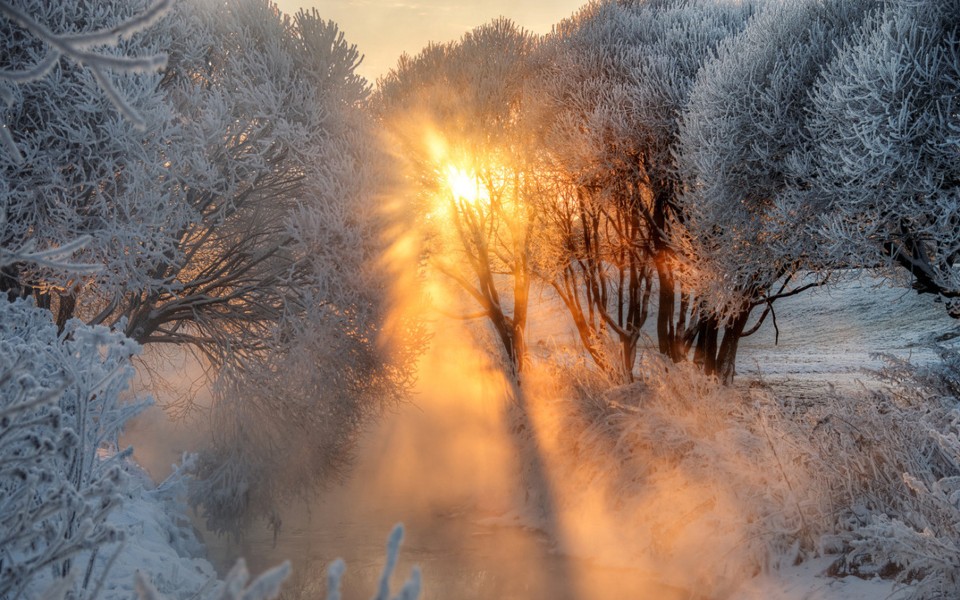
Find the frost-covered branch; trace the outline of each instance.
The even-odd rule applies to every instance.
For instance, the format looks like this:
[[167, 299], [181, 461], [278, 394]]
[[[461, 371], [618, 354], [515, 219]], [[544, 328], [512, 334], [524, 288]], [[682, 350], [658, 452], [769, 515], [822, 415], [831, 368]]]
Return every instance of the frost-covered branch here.
[[[143, 263], [171, 254], [164, 227], [176, 226], [186, 216], [175, 204], [164, 201], [166, 140], [174, 128], [168, 106], [157, 89], [162, 44], [142, 31], [167, 11], [169, 1], [146, 5], [146, 0], [101, 3], [94, 14], [88, 7], [69, 2], [56, 4], [34, 0], [0, 2], [0, 44], [4, 60], [0, 83], [7, 100], [0, 110], [0, 119], [16, 137], [16, 152], [0, 154], [3, 184], [0, 188], [0, 290], [11, 297], [33, 295], [41, 305], [71, 306], [81, 285], [93, 281], [122, 286], [144, 281]], [[115, 108], [126, 106], [147, 129], [140, 131]], [[139, 74], [112, 80], [106, 71], [117, 70]], [[95, 31], [75, 33], [69, 29], [79, 23]], [[73, 313], [65, 309], [61, 324]], [[146, 58], [127, 56], [140, 51]]]
[[[47, 76], [62, 56], [90, 69], [101, 88], [118, 111], [122, 114], [139, 130], [146, 129], [146, 121], [140, 113], [115, 86], [105, 74], [105, 70], [133, 73], [159, 70], [165, 66], [167, 58], [162, 52], [140, 57], [120, 56], [94, 51], [93, 48], [100, 46], [116, 47], [124, 37], [128, 37], [152, 25], [166, 13], [173, 0], [159, 0], [140, 14], [117, 25], [96, 31], [79, 34], [55, 33], [28, 13], [7, 0], [1, 0], [0, 5], [0, 15], [24, 28], [47, 47], [45, 55], [31, 66], [20, 68], [0, 68], [0, 85], [0, 100], [9, 105], [15, 101], [8, 85], [23, 85]], [[25, 159], [20, 152], [8, 126], [0, 123], [0, 142], [16, 162], [21, 162]]]
[[[404, 534], [403, 524], [397, 524], [392, 531], [388, 539], [386, 561], [380, 577], [378, 587], [372, 600], [391, 600], [390, 589], [390, 580], [396, 567], [399, 556], [399, 550]], [[340, 589], [342, 579], [346, 571], [345, 563], [340, 559], [336, 559], [328, 569], [328, 583], [327, 600], [341, 600]], [[421, 575], [419, 567], [413, 567], [409, 580], [405, 581], [397, 595], [393, 596], [393, 600], [418, 600], [421, 589]]]
[[837, 262], [886, 267], [890, 274], [907, 280], [918, 293], [941, 295], [950, 316], [960, 317], [960, 272], [957, 268], [960, 245], [960, 165], [955, 152], [960, 140], [957, 100], [960, 95], [960, 57], [957, 53], [960, 9], [955, 1], [918, 0], [890, 2], [863, 25], [825, 69], [810, 94], [812, 100], [811, 127], [812, 152], [804, 165], [814, 184], [810, 193], [820, 210], [819, 219], [806, 227], [821, 240], [820, 249]]

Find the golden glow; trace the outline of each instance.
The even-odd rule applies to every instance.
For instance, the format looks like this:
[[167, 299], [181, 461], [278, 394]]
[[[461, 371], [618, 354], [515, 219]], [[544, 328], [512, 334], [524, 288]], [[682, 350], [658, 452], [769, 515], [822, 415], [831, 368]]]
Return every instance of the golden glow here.
[[448, 145], [442, 135], [431, 127], [428, 126], [424, 141], [431, 160], [435, 163], [439, 163], [447, 159], [448, 155]]
[[456, 201], [465, 201], [475, 205], [478, 201], [489, 203], [489, 194], [481, 184], [476, 176], [472, 176], [462, 169], [453, 165], [448, 165], [446, 169], [445, 178], [445, 186]]
[[451, 199], [458, 201], [464, 201], [472, 204], [478, 201], [489, 202], [489, 193], [482, 184], [474, 169], [461, 166], [462, 162], [453, 157], [460, 156], [443, 135], [434, 128], [429, 127], [424, 135], [424, 144], [431, 162], [435, 165], [436, 173], [440, 187], [439, 203], [445, 203]]
[[[450, 139], [433, 125], [414, 120], [410, 125], [412, 129], [420, 129], [416, 135], [420, 138], [421, 149], [430, 166], [433, 188], [428, 198], [429, 206], [424, 207], [424, 215], [432, 227], [441, 227], [433, 233], [449, 231], [454, 221], [454, 213], [461, 213], [465, 210], [476, 211], [480, 214], [488, 214], [493, 195], [501, 196], [504, 178], [497, 179], [487, 157], [474, 154], [467, 149], [471, 145]], [[479, 164], [485, 165], [481, 170]]]

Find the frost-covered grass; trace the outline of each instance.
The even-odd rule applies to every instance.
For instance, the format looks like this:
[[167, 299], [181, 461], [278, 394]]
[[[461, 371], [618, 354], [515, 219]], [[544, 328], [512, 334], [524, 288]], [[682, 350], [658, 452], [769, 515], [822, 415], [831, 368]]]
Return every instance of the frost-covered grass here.
[[[814, 559], [831, 563], [830, 575], [890, 578], [908, 586], [899, 589], [898, 598], [954, 598], [960, 590], [960, 407], [960, 357], [946, 350], [941, 364], [920, 368], [893, 359], [882, 373], [886, 388], [860, 394], [833, 392], [815, 404], [781, 398], [764, 386], [725, 388], [692, 367], [652, 359], [644, 362], [639, 383], [617, 388], [584, 369], [565, 364], [560, 390], [568, 389], [567, 397], [553, 402], [558, 421], [555, 434], [566, 440], [564, 455], [557, 460], [564, 470], [559, 515], [573, 515], [575, 524], [564, 527], [566, 551], [598, 557], [629, 557], [660, 573], [663, 579], [712, 597], [736, 597], [745, 580]], [[587, 547], [596, 540], [616, 541], [617, 547]], [[590, 515], [605, 512], [604, 520]]]
[[175, 503], [182, 478], [176, 477], [157, 489], [116, 444], [124, 423], [147, 403], [121, 399], [133, 370], [128, 360], [140, 347], [121, 334], [71, 321], [61, 333], [46, 310], [20, 300], [0, 303], [0, 577], [0, 598], [71, 597], [86, 599], [130, 598], [134, 588], [133, 572], [140, 571], [173, 598], [192, 598], [216, 575], [208, 562], [198, 557], [202, 551], [192, 532], [184, 507]]
[[835, 396], [828, 401], [835, 408], [819, 417], [815, 427], [821, 430], [816, 438], [824, 468], [833, 469], [827, 481], [840, 518], [837, 527], [843, 558], [834, 566], [838, 573], [862, 573], [867, 576], [878, 573], [912, 585], [913, 598], [955, 598], [960, 592], [960, 399], [960, 353], [944, 348], [941, 363], [918, 368], [903, 360], [891, 359], [880, 374], [889, 386], [884, 390], [850, 400]]
[[26, 301], [0, 302], [0, 597], [16, 597], [48, 579], [61, 579], [71, 574], [74, 588], [94, 590], [102, 576], [93, 559], [100, 548], [122, 540], [125, 533], [107, 521], [112, 511], [121, 503], [126, 483], [122, 465], [125, 453], [119, 452], [115, 442], [122, 424], [143, 405], [119, 401], [132, 371], [128, 358], [139, 349], [135, 343], [102, 327], [89, 327], [72, 320], [61, 333], [45, 311]]

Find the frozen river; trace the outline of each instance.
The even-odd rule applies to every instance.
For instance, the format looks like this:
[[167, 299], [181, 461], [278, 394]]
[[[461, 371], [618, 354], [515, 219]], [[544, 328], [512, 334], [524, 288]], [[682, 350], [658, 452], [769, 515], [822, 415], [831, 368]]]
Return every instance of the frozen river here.
[[414, 564], [422, 568], [423, 600], [529, 600], [533, 599], [574, 600], [612, 597], [673, 599], [688, 598], [688, 593], [657, 582], [656, 576], [625, 564], [611, 565], [558, 553], [542, 531], [521, 525], [514, 509], [524, 503], [514, 440], [504, 418], [504, 385], [499, 375], [489, 367], [484, 354], [463, 346], [462, 332], [438, 331], [431, 349], [422, 362], [419, 388], [412, 402], [402, 406], [366, 433], [358, 451], [358, 458], [347, 482], [329, 488], [314, 502], [284, 514], [282, 531], [274, 546], [273, 534], [264, 527], [251, 531], [240, 544], [209, 537], [210, 557], [221, 570], [230, 566], [238, 555], [245, 557], [255, 573], [290, 557], [296, 574], [286, 589], [287, 598], [324, 599], [325, 569], [337, 557], [345, 559], [344, 599], [368, 599], [373, 595], [384, 562], [386, 537], [396, 522], [403, 522], [407, 530], [392, 591], [397, 592]]

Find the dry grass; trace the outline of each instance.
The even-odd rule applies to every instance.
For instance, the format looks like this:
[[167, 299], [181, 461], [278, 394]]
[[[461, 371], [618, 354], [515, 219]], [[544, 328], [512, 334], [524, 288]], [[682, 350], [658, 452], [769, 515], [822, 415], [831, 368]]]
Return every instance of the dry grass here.
[[[617, 388], [585, 366], [567, 363], [553, 373], [552, 403], [558, 415], [554, 434], [567, 441], [562, 457], [555, 460], [578, 491], [562, 494], [569, 515], [619, 529], [618, 536], [630, 538], [624, 546], [669, 580], [678, 580], [710, 597], [725, 597], [745, 578], [776, 566], [818, 555], [836, 554], [836, 573], [890, 576], [911, 584], [908, 593], [917, 598], [955, 597], [960, 579], [960, 415], [955, 390], [957, 358], [927, 371], [897, 362], [887, 370], [889, 389], [856, 395], [831, 394], [815, 405], [796, 405], [760, 388], [736, 389], [722, 386], [691, 367], [645, 358], [640, 382]], [[576, 539], [606, 538], [595, 530]], [[588, 515], [598, 511], [606, 513], [604, 520]]]

